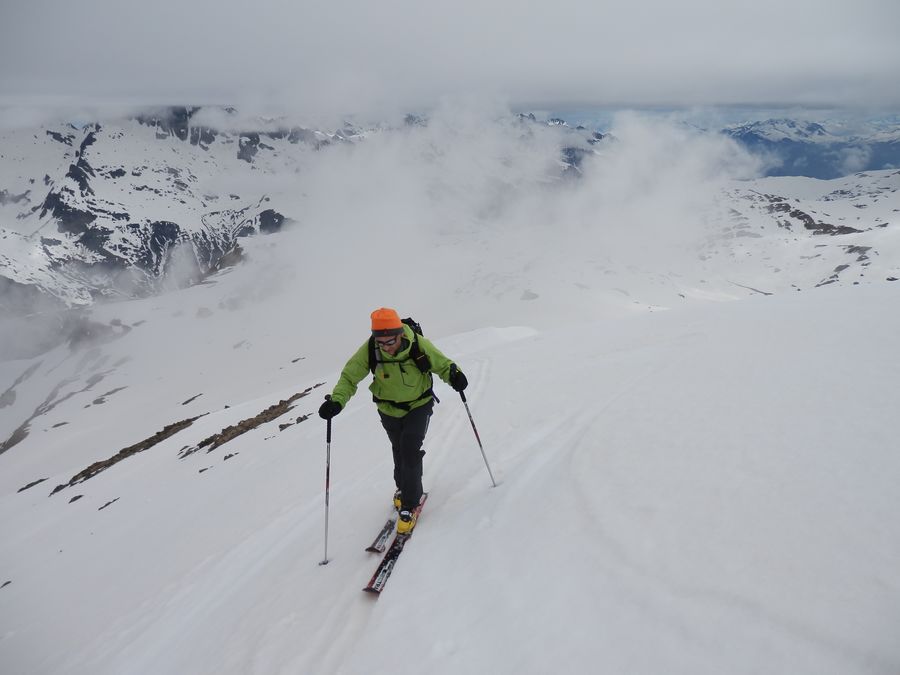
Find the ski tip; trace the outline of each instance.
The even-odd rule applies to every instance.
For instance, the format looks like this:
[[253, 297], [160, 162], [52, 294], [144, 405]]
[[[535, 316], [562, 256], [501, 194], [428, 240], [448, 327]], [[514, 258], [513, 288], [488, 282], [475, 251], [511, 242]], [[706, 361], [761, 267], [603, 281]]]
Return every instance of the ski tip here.
[[367, 593], [376, 596], [376, 597], [380, 595], [380, 591], [375, 589], [376, 588], [368, 587], [364, 587], [362, 590]]

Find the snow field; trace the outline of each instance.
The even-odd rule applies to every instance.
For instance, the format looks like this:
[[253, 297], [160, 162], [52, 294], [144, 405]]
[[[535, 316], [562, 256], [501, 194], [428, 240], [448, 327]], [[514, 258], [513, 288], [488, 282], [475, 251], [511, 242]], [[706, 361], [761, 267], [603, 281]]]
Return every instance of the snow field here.
[[[889, 285], [837, 288], [621, 318], [526, 328], [484, 329], [434, 339], [467, 370], [470, 406], [499, 486], [493, 490], [464, 410], [455, 393], [443, 386], [426, 443], [425, 476], [430, 502], [384, 593], [376, 600], [360, 592], [378, 560], [363, 550], [386, 518], [392, 489], [387, 441], [363, 390], [333, 423], [329, 565], [318, 566], [323, 554], [324, 424], [316, 417], [278, 433], [271, 422], [214, 451], [177, 460], [177, 450], [304, 387], [287, 388], [219, 410], [173, 438], [49, 499], [47, 493], [71, 474], [64, 435], [45, 431], [47, 446], [24, 442], [5, 455], [17, 487], [38, 476], [16, 470], [23, 447], [64, 468], [49, 481], [21, 494], [7, 488], [0, 501], [5, 533], [1, 569], [13, 583], [2, 590], [0, 659], [15, 672], [54, 673], [502, 672], [539, 673], [551, 670], [694, 673], [700, 672], [887, 673], [897, 670], [900, 654], [892, 629], [900, 619], [900, 533], [895, 524], [900, 501], [895, 488], [900, 462], [893, 450], [898, 429], [890, 394], [900, 372], [892, 341], [898, 330], [896, 288]], [[110, 397], [109, 412], [135, 425], [152, 404]], [[223, 371], [212, 376], [220, 397], [240, 402], [241, 384]], [[314, 412], [327, 386], [299, 401], [291, 416]], [[253, 352], [273, 370], [281, 355]], [[172, 420], [178, 407], [170, 402], [161, 408]]]

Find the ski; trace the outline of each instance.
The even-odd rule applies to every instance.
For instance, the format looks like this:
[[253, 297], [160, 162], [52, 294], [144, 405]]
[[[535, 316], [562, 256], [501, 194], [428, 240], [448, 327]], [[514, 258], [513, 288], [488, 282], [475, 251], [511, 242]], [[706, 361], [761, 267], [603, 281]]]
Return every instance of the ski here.
[[389, 517], [382, 529], [370, 546], [366, 548], [366, 552], [380, 553], [384, 553], [387, 547], [387, 543], [396, 523], [396, 519], [392, 517]]
[[[415, 529], [407, 534], [397, 534], [374, 573], [367, 586], [363, 588], [363, 591], [377, 595], [379, 595], [385, 586], [402, 551], [406, 543], [415, 531]], [[417, 519], [428, 496], [425, 492], [419, 505], [415, 510]]]

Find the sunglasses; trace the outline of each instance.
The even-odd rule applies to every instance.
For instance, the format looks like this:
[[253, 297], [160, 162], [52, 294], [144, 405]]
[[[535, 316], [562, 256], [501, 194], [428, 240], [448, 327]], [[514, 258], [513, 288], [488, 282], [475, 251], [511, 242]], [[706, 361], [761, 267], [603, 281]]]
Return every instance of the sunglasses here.
[[378, 345], [384, 347], [388, 347], [392, 346], [396, 343], [400, 336], [396, 335], [390, 338], [380, 339], [375, 340]]

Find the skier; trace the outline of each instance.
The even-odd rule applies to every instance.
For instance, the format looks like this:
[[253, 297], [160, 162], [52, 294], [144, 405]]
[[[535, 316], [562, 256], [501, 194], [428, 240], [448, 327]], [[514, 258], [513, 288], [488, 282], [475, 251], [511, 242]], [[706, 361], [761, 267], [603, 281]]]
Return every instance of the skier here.
[[462, 371], [428, 340], [421, 335], [421, 329], [412, 320], [401, 321], [396, 311], [390, 308], [379, 308], [371, 313], [372, 337], [361, 346], [347, 362], [331, 395], [320, 407], [319, 415], [326, 420], [338, 415], [356, 391], [359, 383], [371, 372], [374, 377], [369, 388], [392, 447], [395, 485], [394, 505], [399, 511], [397, 534], [408, 534], [415, 526], [418, 507], [422, 499], [423, 443], [435, 402], [432, 373], [436, 374], [459, 393], [466, 389], [468, 382]]

